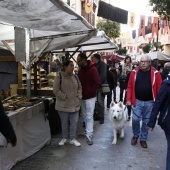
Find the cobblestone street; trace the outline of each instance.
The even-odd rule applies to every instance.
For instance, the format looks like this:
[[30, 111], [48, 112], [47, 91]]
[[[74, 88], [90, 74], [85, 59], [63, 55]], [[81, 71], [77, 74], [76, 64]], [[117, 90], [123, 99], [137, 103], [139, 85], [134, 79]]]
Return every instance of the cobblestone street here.
[[78, 141], [82, 144], [81, 147], [76, 147], [67, 143], [65, 146], [59, 146], [58, 144], [61, 139], [61, 134], [52, 137], [51, 144], [44, 147], [40, 151], [28, 158], [16, 164], [11, 170], [96, 170], [158, 170], [165, 170], [166, 154], [166, 140], [163, 132], [157, 125], [153, 132], [149, 132], [148, 141], [148, 149], [142, 149], [139, 143], [135, 146], [131, 146], [130, 142], [132, 137], [131, 121], [126, 123], [125, 132], [125, 138], [123, 139], [118, 138], [118, 142], [116, 145], [112, 145], [113, 134], [112, 133], [112, 128], [108, 118], [109, 111], [106, 110], [105, 119], [105, 123], [101, 126], [98, 121], [95, 121], [94, 132], [94, 138], [93, 136], [94, 144], [90, 147], [86, 142], [85, 136], [81, 135], [84, 130], [82, 126], [82, 121], [80, 120], [78, 131]]

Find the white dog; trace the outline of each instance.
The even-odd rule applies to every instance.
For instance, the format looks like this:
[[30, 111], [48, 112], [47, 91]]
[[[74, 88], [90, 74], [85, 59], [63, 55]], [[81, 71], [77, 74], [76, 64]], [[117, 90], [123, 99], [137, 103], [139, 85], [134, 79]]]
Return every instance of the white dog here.
[[122, 102], [120, 102], [117, 104], [116, 104], [112, 101], [110, 105], [110, 118], [113, 128], [113, 140], [112, 144], [116, 144], [117, 142], [117, 133], [120, 133], [120, 138], [124, 138], [124, 127], [127, 120], [127, 110], [126, 106], [124, 106]]

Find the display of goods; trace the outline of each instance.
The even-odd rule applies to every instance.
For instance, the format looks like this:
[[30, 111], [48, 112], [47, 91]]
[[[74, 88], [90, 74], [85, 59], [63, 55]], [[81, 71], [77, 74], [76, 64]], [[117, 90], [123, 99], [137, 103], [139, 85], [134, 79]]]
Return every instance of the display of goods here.
[[5, 111], [11, 111], [11, 110], [15, 111], [19, 111], [24, 109], [30, 106], [34, 106], [33, 105], [38, 103], [42, 101], [42, 98], [40, 97], [36, 97], [28, 98], [24, 96], [20, 96], [16, 95], [14, 96], [8, 97], [8, 98], [2, 101]]
[[53, 86], [54, 80], [53, 79], [49, 79], [48, 81], [48, 85], [51, 86]]

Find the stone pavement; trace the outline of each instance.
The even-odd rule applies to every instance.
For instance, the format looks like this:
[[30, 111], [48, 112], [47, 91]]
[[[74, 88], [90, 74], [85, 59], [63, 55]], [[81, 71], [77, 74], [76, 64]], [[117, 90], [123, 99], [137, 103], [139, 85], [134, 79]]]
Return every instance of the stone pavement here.
[[98, 121], [95, 121], [94, 130], [94, 138], [93, 136], [94, 144], [91, 146], [87, 145], [85, 137], [82, 135], [80, 135], [84, 130], [82, 126], [82, 122], [81, 118], [79, 122], [78, 133], [78, 141], [82, 144], [81, 147], [76, 147], [67, 143], [65, 146], [59, 146], [58, 144], [61, 139], [61, 134], [52, 137], [51, 144], [44, 147], [40, 151], [26, 159], [16, 164], [11, 170], [165, 170], [166, 154], [166, 140], [163, 132], [157, 125], [153, 132], [149, 132], [148, 141], [148, 149], [142, 149], [139, 143], [135, 146], [131, 146], [130, 142], [132, 137], [131, 121], [126, 123], [125, 130], [125, 138], [123, 139], [118, 138], [118, 142], [116, 145], [112, 145], [113, 134], [111, 125], [109, 121], [108, 116], [109, 111], [105, 110], [105, 123], [101, 126]]

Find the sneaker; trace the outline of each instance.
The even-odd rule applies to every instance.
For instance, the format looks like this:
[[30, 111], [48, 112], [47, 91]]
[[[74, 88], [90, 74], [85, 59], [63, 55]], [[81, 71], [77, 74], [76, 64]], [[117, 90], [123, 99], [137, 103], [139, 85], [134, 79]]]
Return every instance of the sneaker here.
[[87, 138], [87, 144], [89, 145], [93, 145], [92, 137], [88, 136], [86, 136]]
[[71, 140], [70, 139], [70, 144], [72, 144], [76, 146], [81, 146], [81, 144], [75, 139]]
[[59, 143], [60, 146], [63, 146], [67, 141], [68, 140], [63, 138]]

